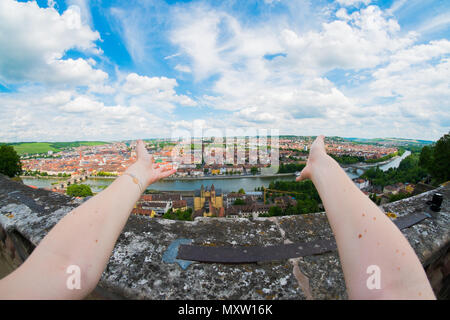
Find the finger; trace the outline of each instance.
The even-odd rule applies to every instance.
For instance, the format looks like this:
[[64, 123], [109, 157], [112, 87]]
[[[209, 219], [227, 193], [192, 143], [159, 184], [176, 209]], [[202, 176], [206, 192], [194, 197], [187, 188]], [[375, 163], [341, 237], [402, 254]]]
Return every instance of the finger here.
[[176, 169], [169, 169], [165, 171], [163, 171], [159, 174], [160, 178], [164, 178], [169, 176], [175, 173], [176, 171]]
[[296, 179], [297, 183], [299, 181], [302, 181], [306, 179], [309, 179], [309, 168], [305, 167], [300, 173], [300, 174]]
[[159, 167], [155, 169], [158, 174], [172, 170], [172, 168], [170, 167], [165, 167], [157, 166]]
[[317, 137], [315, 141], [317, 144], [321, 144], [324, 145], [324, 141], [325, 137], [324, 135], [321, 135], [317, 136]]
[[144, 157], [147, 153], [148, 154], [147, 150], [146, 150], [144, 142], [142, 140], [138, 140], [137, 142], [136, 149], [137, 157], [140, 158]]

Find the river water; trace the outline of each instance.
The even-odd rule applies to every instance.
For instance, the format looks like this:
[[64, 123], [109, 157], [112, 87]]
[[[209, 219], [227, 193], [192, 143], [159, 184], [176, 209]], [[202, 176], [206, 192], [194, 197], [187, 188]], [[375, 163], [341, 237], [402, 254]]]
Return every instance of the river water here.
[[400, 164], [401, 161], [411, 154], [412, 153], [408, 150], [406, 150], [402, 156], [395, 159], [379, 167], [384, 171], [386, 171], [391, 168], [397, 168]]
[[[244, 178], [226, 179], [207, 179], [185, 180], [174, 180], [160, 181], [151, 185], [148, 189], [166, 191], [190, 191], [200, 189], [201, 185], [210, 187], [213, 183], [216, 188], [220, 188], [224, 192], [238, 191], [241, 187], [246, 191], [254, 191], [255, 188], [263, 186], [267, 187], [271, 181], [278, 180], [294, 180], [295, 176], [283, 176], [278, 178], [270, 177]], [[106, 186], [112, 183], [113, 179], [89, 179], [85, 181], [81, 184], [88, 184], [94, 192], [98, 192], [102, 190], [104, 185]], [[23, 182], [28, 185], [33, 185], [40, 188], [47, 187], [51, 187], [51, 183], [58, 181], [55, 179], [29, 178], [22, 178]]]
[[[190, 191], [200, 189], [202, 185], [209, 188], [213, 183], [216, 188], [220, 188], [224, 192], [238, 191], [242, 187], [246, 192], [253, 191], [257, 187], [268, 187], [271, 181], [280, 180], [292, 181], [296, 178], [293, 176], [271, 177], [265, 177], [261, 176], [252, 178], [248, 177], [229, 179], [207, 179], [185, 180], [174, 180], [160, 181], [151, 185], [149, 189], [165, 191]], [[51, 187], [52, 183], [58, 181], [57, 179], [43, 178], [22, 178], [23, 182], [28, 185], [32, 185], [40, 188]], [[89, 185], [94, 192], [99, 192], [111, 183], [114, 179], [89, 179], [82, 183]], [[411, 153], [407, 151], [401, 156], [384, 165], [379, 167], [383, 170], [387, 170], [391, 167], [398, 167], [402, 159], [403, 159]], [[347, 175], [352, 179], [361, 175], [364, 171], [360, 169], [356, 170], [347, 167], [346, 171]]]

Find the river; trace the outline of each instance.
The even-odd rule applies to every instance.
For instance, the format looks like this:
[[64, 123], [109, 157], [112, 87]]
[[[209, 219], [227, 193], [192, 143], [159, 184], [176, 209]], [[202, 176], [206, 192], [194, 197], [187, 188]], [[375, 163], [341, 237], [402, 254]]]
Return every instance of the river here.
[[401, 161], [411, 154], [412, 153], [408, 150], [406, 150], [401, 157], [398, 157], [391, 161], [385, 164], [380, 166], [380, 169], [384, 171], [386, 171], [391, 168], [397, 168], [400, 164]]
[[[190, 191], [200, 189], [202, 185], [210, 187], [214, 183], [215, 189], [219, 188], [226, 192], [238, 191], [241, 187], [246, 191], [254, 191], [255, 188], [263, 186], [267, 187], [271, 181], [277, 180], [294, 180], [294, 176], [284, 176], [279, 178], [269, 177], [246, 178], [232, 179], [206, 179], [184, 180], [174, 180], [160, 181], [153, 184], [148, 189], [166, 191]], [[89, 179], [81, 183], [86, 184], [90, 186], [94, 193], [102, 190], [104, 186], [106, 186], [112, 183], [113, 179]], [[51, 183], [58, 181], [55, 179], [31, 178], [22, 178], [23, 182], [28, 185], [32, 185], [40, 188], [47, 187], [51, 187]]]
[[[237, 179], [201, 179], [201, 178], [193, 180], [172, 180], [160, 181], [150, 186], [149, 189], [165, 191], [190, 191], [200, 189], [201, 185], [209, 188], [213, 183], [216, 188], [220, 188], [224, 192], [238, 191], [242, 187], [246, 192], [253, 191], [257, 187], [263, 186], [268, 187], [271, 181], [278, 180], [293, 181], [295, 176], [269, 177], [259, 176], [261, 177], [245, 177]], [[58, 180], [50, 178], [25, 178], [21, 178], [25, 184], [35, 186], [40, 188], [49, 187]], [[100, 192], [103, 188], [111, 183], [114, 179], [103, 179], [89, 179], [82, 183], [89, 185], [94, 192]], [[390, 162], [379, 167], [384, 171], [389, 169], [391, 167], [398, 167], [402, 159], [408, 156], [411, 152], [407, 151], [400, 157], [396, 158]], [[355, 178], [361, 175], [364, 171], [358, 168], [356, 172], [351, 168], [347, 168], [345, 171], [350, 178]]]

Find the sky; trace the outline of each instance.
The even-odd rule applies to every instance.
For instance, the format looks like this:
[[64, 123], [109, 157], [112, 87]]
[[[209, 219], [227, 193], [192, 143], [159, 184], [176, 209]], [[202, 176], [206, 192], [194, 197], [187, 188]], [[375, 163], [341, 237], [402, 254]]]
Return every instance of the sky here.
[[389, 137], [435, 140], [450, 131], [450, 2], [442, 0], [329, 0], [228, 0], [218, 1], [108, 0], [50, 0], [28, 1], [0, 0], [0, 142], [32, 141], [117, 140], [170, 137], [179, 132], [201, 128], [218, 132], [252, 129], [278, 130], [280, 134], [317, 135], [370, 138]]

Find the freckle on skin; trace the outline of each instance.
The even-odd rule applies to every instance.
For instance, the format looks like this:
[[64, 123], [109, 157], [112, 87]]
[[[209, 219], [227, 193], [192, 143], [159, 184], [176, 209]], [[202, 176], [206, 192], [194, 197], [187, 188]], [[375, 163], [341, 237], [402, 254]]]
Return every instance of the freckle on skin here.
[[376, 218], [376, 217], [374, 217], [373, 219], [375, 222]]
[[420, 296], [423, 294], [420, 292], [417, 294]]
[[359, 233], [358, 238], [361, 238], [363, 236], [360, 234]]
[[365, 214], [363, 212], [362, 216], [365, 217]]
[[98, 243], [98, 240], [95, 240], [96, 243]]
[[400, 267], [397, 267], [397, 270], [400, 271]]
[[399, 250], [397, 248], [396, 253], [399, 253]]

